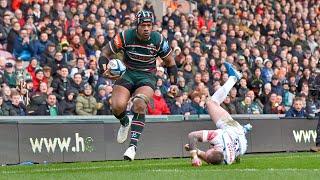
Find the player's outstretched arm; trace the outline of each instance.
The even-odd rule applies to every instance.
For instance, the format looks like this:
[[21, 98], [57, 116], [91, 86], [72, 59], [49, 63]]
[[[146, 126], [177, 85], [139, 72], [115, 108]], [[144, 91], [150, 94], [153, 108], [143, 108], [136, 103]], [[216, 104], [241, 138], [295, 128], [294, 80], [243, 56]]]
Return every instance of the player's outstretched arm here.
[[189, 141], [189, 149], [190, 155], [192, 159], [192, 165], [195, 166], [201, 166], [202, 163], [200, 158], [199, 158], [197, 153], [198, 149], [196, 147], [196, 143], [198, 142], [202, 142], [203, 132], [201, 131], [195, 131], [190, 133], [189, 133], [188, 137]]
[[174, 59], [172, 55], [172, 52], [170, 52], [170, 54], [164, 58], [163, 57], [163, 61], [164, 61], [167, 68], [168, 73], [170, 80], [170, 81], [172, 84], [176, 84], [177, 72], [178, 70]]

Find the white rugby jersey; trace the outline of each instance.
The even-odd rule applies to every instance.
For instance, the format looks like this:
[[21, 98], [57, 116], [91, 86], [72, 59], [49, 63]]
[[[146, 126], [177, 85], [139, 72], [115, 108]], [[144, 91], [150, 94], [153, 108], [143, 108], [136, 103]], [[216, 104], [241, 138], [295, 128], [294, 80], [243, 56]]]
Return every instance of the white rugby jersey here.
[[244, 132], [242, 133], [237, 132], [232, 128], [225, 128], [227, 129], [208, 130], [204, 130], [203, 133], [203, 142], [208, 142], [216, 148], [222, 151], [224, 156], [224, 163], [227, 164], [231, 164], [235, 161], [236, 157], [245, 153], [247, 148], [247, 140], [246, 140]]

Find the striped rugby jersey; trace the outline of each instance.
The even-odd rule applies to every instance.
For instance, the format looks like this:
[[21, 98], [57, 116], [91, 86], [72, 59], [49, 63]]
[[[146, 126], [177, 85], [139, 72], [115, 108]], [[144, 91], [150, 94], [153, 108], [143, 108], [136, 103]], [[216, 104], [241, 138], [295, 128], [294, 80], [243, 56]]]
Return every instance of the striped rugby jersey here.
[[160, 33], [156, 32], [151, 32], [149, 40], [143, 41], [138, 38], [137, 35], [136, 29], [130, 29], [117, 34], [109, 43], [110, 48], [113, 53], [118, 53], [121, 49], [124, 53], [124, 57], [123, 61], [128, 69], [138, 70], [143, 71], [154, 71], [156, 67], [156, 57], [164, 58], [168, 56], [171, 52], [171, 48], [166, 38], [163, 37]]

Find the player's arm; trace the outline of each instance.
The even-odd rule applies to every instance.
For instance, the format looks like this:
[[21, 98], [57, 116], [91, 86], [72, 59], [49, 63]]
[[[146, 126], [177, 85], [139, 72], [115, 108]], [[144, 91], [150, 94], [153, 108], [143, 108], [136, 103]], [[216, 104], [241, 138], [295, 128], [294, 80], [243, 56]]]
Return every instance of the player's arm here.
[[190, 154], [192, 150], [193, 151], [196, 152], [197, 151], [197, 147], [196, 146], [197, 142], [202, 142], [203, 140], [203, 132], [202, 130], [200, 131], [195, 131], [188, 134], [189, 146], [189, 150]]
[[118, 34], [102, 48], [102, 56], [103, 56], [107, 59], [106, 64], [102, 65], [104, 74], [107, 78], [112, 79], [116, 79], [120, 76], [116, 75], [116, 76], [110, 74], [110, 70], [107, 66], [108, 63], [110, 59], [114, 58], [115, 55], [121, 50], [123, 50], [123, 45], [124, 43], [122, 35], [124, 33], [120, 34], [120, 33]]
[[178, 70], [174, 59], [172, 55], [172, 51], [167, 57], [163, 59], [167, 68], [168, 76], [169, 74], [170, 81], [172, 84], [176, 84], [177, 82], [176, 77], [177, 79], [177, 74]]
[[161, 34], [161, 38], [160, 49], [158, 53], [158, 56], [164, 61], [166, 68], [167, 66], [167, 70], [169, 77], [170, 81], [172, 84], [176, 84], [177, 71], [177, 67], [174, 59], [172, 55], [172, 50], [166, 38], [164, 38]]
[[[207, 162], [206, 156], [205, 152], [201, 150], [198, 148], [197, 149], [197, 156], [202, 160], [206, 162]], [[189, 153], [190, 149], [189, 144], [185, 144], [185, 146], [184, 146], [186, 151], [188, 151]]]

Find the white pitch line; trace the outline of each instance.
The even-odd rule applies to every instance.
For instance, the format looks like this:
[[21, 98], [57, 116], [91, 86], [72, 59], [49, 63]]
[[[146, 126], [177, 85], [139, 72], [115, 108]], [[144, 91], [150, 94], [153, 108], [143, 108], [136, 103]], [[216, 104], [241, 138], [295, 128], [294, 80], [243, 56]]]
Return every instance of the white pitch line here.
[[306, 156], [302, 155], [300, 156], [296, 155], [292, 156], [283, 156], [285, 157], [279, 156], [272, 156], [274, 155], [268, 156], [267, 155], [264, 157], [255, 157], [250, 155], [246, 155], [243, 157], [250, 159], [262, 159], [271, 158], [286, 159], [291, 159], [302, 158], [306, 159], [304, 158], [311, 158], [320, 157], [320, 154], [316, 154], [314, 155], [310, 155]]
[[[97, 166], [79, 167], [73, 167], [57, 168], [53, 168], [47, 167], [49, 168], [35, 169], [17, 170], [9, 171], [11, 170], [7, 170], [1, 171], [0, 169], [0, 174], [7, 174], [26, 173], [30, 173], [49, 172], [55, 172], [66, 171], [85, 170], [86, 170], [107, 169], [129, 167], [133, 167], [137, 165], [135, 164], [127, 164], [123, 165], [111, 165]], [[138, 166], [141, 167], [148, 166], [146, 167], [153, 166], [165, 166], [176, 165], [185, 164], [181, 162], [179, 163], [174, 163], [158, 164], [154, 163], [150, 164], [142, 164]], [[28, 166], [23, 166], [26, 167]]]
[[[136, 164], [125, 164], [123, 165], [113, 165], [95, 166], [75, 167], [53, 168], [49, 168], [50, 165], [45, 168], [37, 169], [15, 170], [12, 171], [8, 170], [1, 171], [1, 168], [0, 170], [0, 174], [7, 174], [28, 173], [32, 173], [51, 172], [70, 171], [83, 170], [87, 170], [106, 169], [110, 169], [122, 167], [127, 167], [136, 166]], [[293, 168], [285, 169], [274, 169], [269, 169], [221, 169], [216, 169], [208, 170], [210, 169], [203, 170], [203, 169], [200, 171], [245, 171], [257, 171], [261, 170], [274, 171], [282, 170], [287, 171], [313, 171], [317, 172], [320, 171], [320, 169], [297, 169]], [[183, 162], [159, 164], [155, 163], [143, 164], [139, 164], [140, 167], [159, 166], [181, 165], [185, 163]], [[283, 157], [279, 156], [279, 160], [280, 159], [289, 159], [300, 158], [319, 157], [319, 155], [312, 155], [308, 156], [289, 156]], [[156, 170], [144, 170], [147, 171], [162, 171], [175, 172], [179, 172], [179, 170], [177, 169], [160, 169]], [[247, 155], [246, 158], [251, 159], [264, 159], [269, 157], [267, 156], [265, 157], [251, 157]], [[271, 158], [278, 158], [277, 156], [269, 156]], [[181, 172], [184, 170], [180, 170]], [[196, 170], [198, 169], [193, 169]]]
[[199, 168], [185, 170], [179, 169], [162, 169], [146, 170], [144, 171], [155, 172], [183, 172], [187, 171], [206, 172], [243, 172], [250, 172], [267, 171], [271, 172], [278, 171], [283, 171], [292, 172], [290, 171], [299, 172], [303, 171], [312, 172], [320, 172], [320, 169], [299, 169], [295, 168], [277, 169], [272, 168], [264, 169], [254, 169], [250, 168], [246, 169], [201, 169], [201, 167]]

